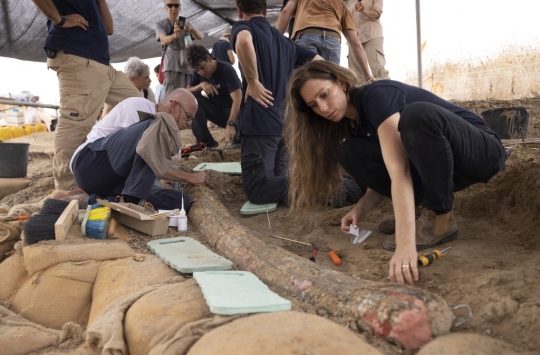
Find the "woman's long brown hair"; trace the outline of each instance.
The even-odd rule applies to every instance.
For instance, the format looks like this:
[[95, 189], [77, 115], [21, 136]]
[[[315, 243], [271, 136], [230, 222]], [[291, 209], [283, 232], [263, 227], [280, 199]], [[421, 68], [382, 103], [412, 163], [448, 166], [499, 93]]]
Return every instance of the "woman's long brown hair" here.
[[287, 91], [284, 138], [290, 155], [288, 200], [291, 210], [303, 208], [307, 210], [327, 203], [332, 194], [340, 187], [340, 172], [338, 158], [338, 151], [341, 144], [350, 134], [350, 120], [345, 117], [338, 123], [327, 120], [315, 113], [303, 100], [300, 95], [300, 90], [305, 83], [311, 79], [329, 80], [333, 82], [341, 81], [346, 84], [348, 99], [348, 103], [358, 90], [353, 90], [356, 80], [355, 73], [332, 62], [320, 60], [316, 60], [308, 63], [294, 71], [289, 81]]

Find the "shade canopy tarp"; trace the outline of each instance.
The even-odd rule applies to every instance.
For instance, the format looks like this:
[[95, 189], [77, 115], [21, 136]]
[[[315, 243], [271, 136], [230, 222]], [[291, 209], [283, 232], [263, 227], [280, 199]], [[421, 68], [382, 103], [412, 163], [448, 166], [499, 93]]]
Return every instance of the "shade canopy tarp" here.
[[[163, 0], [107, 0], [114, 22], [114, 34], [109, 37], [110, 56], [112, 62], [122, 62], [133, 56], [143, 59], [161, 56], [161, 47], [155, 36], [155, 23], [167, 16]], [[46, 62], [46, 56], [43, 48], [47, 34], [46, 18], [34, 4], [31, 0], [0, 0], [0, 56], [38, 62]], [[182, 7], [181, 15], [187, 17], [187, 21], [203, 35], [202, 40], [196, 42], [208, 48], [222, 35], [224, 29], [228, 26], [239, 20], [235, 0], [181, 0]], [[268, 13], [267, 17], [271, 24], [275, 24], [283, 3], [283, 0], [267, 1]]]

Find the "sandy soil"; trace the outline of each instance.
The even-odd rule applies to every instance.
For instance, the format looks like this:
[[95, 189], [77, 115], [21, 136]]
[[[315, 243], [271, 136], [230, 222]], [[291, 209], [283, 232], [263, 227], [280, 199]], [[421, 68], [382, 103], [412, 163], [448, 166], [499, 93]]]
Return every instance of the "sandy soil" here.
[[[447, 245], [453, 248], [433, 264], [420, 270], [420, 280], [416, 286], [442, 296], [450, 306], [467, 305], [472, 311], [472, 320], [452, 330], [485, 334], [509, 343], [522, 349], [532, 351], [540, 349], [538, 334], [540, 315], [540, 242], [538, 236], [540, 204], [540, 152], [535, 145], [516, 145], [503, 171], [487, 184], [476, 185], [455, 195], [455, 211], [460, 229], [458, 240]], [[359, 278], [388, 283], [387, 270], [392, 253], [382, 249], [381, 245], [386, 236], [377, 230], [378, 222], [392, 214], [391, 205], [388, 201], [367, 216], [364, 227], [372, 231], [372, 235], [360, 245], [353, 245], [348, 237], [339, 230], [340, 219], [350, 207], [335, 209], [328, 207], [306, 215], [290, 214], [286, 207], [280, 207], [269, 216], [273, 234], [310, 243], [318, 239], [323, 243], [315, 261], [321, 265]], [[239, 176], [231, 176], [209, 171], [212, 179], [211, 186], [239, 221], [268, 242], [269, 248], [282, 247], [304, 258], [309, 258], [312, 251], [310, 247], [269, 237], [268, 220], [266, 215], [244, 216], [238, 212], [246, 199]], [[32, 188], [6, 198], [0, 202], [11, 205], [36, 201], [53, 190], [51, 167], [52, 133], [42, 133], [18, 139], [32, 142], [28, 176], [34, 180]], [[531, 105], [528, 138], [540, 138], [540, 98], [507, 101], [472, 101], [459, 103], [478, 112], [491, 108], [524, 105]], [[222, 161], [217, 152], [196, 153], [180, 163], [182, 169], [189, 170], [201, 162]], [[150, 238], [130, 230], [130, 245], [139, 252], [147, 253], [146, 243]], [[239, 161], [239, 149], [226, 149], [224, 153], [225, 161]], [[343, 261], [342, 266], [335, 266], [327, 254], [331, 250], [337, 251]], [[469, 313], [463, 308], [455, 311], [456, 322], [464, 319]], [[184, 144], [194, 143], [191, 131], [184, 131], [182, 135]], [[223, 144], [223, 129], [212, 129], [213, 136]], [[200, 239], [200, 235], [190, 227], [187, 235]], [[392, 353], [399, 350], [389, 348], [382, 351]], [[169, 236], [178, 234], [170, 227]]]

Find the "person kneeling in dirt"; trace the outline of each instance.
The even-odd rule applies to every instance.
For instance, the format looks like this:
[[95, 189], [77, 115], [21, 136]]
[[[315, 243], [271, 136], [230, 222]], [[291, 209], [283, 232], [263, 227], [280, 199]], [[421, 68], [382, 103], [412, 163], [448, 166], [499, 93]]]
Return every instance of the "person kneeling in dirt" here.
[[235, 141], [236, 129], [239, 115], [242, 96], [242, 84], [233, 66], [229, 63], [217, 60], [212, 57], [206, 48], [200, 45], [188, 46], [187, 55], [188, 64], [193, 70], [187, 89], [193, 93], [199, 104], [199, 109], [192, 124], [192, 130], [197, 142], [192, 148], [216, 148], [219, 144], [213, 137], [208, 128], [207, 121], [209, 120], [218, 126], [226, 129], [225, 136], [225, 142], [239, 145], [239, 136]]
[[[187, 89], [178, 89], [167, 95], [163, 107], [158, 105], [157, 109], [166, 112], [148, 113], [140, 112], [141, 120], [137, 123], [109, 134], [88, 144], [75, 155], [72, 162], [72, 170], [77, 186], [89, 194], [93, 194], [108, 199], [113, 199], [117, 196], [122, 196], [124, 201], [143, 205], [147, 201], [157, 209], [175, 209], [181, 206], [182, 194], [174, 190], [159, 188], [153, 183], [157, 178], [194, 184], [209, 184], [209, 177], [205, 172], [192, 174], [177, 170], [172, 167], [172, 157], [179, 152], [181, 145], [180, 130], [185, 129], [191, 122], [198, 107], [195, 97]], [[190, 202], [189, 197], [183, 194], [185, 210], [189, 210]]]
[[[288, 85], [286, 114], [289, 118], [285, 132], [286, 144], [290, 152], [289, 189], [289, 201], [291, 208], [312, 207], [327, 200], [336, 189], [340, 181], [339, 164], [367, 191], [353, 209], [342, 218], [341, 227], [345, 233], [361, 223], [367, 213], [378, 205], [385, 197], [392, 198], [395, 220], [384, 222], [386, 231], [392, 233], [383, 243], [383, 248], [396, 251], [390, 261], [389, 277], [393, 281], [411, 285], [418, 280], [417, 251], [455, 240], [459, 234], [453, 211], [453, 193], [476, 183], [487, 182], [503, 168], [507, 156], [501, 141], [482, 119], [473, 112], [444, 100], [428, 91], [391, 80], [381, 80], [355, 89], [356, 77], [350, 70], [328, 61], [315, 61], [305, 65], [294, 72]], [[415, 206], [423, 206], [420, 217], [415, 221]]]

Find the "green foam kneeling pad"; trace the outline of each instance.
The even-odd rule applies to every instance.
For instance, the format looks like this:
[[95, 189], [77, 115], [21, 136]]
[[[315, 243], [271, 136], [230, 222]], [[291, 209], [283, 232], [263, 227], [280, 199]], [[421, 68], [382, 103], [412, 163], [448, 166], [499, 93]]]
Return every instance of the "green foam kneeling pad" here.
[[249, 272], [243, 271], [210, 271], [206, 272], [194, 272], [193, 276], [201, 288], [202, 292], [211, 312], [215, 314], [226, 315], [240, 314], [262, 312], [267, 312], [286, 311], [291, 309], [291, 302], [270, 290], [257, 276]]
[[232, 262], [225, 258], [211, 251], [203, 245], [194, 239], [187, 237], [175, 237], [170, 238], [154, 240], [147, 243], [147, 247], [169, 266], [183, 273], [191, 273], [199, 271], [222, 270], [227, 270], [232, 268]]
[[242, 207], [240, 211], [241, 214], [246, 215], [262, 214], [263, 213], [275, 211], [277, 208], [277, 203], [262, 204], [258, 205], [259, 204], [254, 204], [248, 201]]
[[223, 173], [236, 175], [240, 175], [242, 174], [240, 162], [222, 162], [218, 163], [202, 163], [198, 165], [194, 168], [192, 170], [196, 172], [200, 172], [206, 170], [214, 170]]

